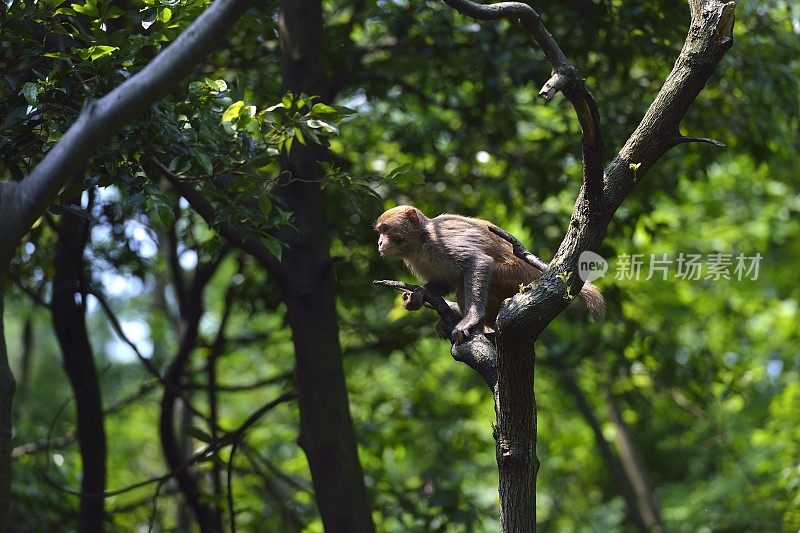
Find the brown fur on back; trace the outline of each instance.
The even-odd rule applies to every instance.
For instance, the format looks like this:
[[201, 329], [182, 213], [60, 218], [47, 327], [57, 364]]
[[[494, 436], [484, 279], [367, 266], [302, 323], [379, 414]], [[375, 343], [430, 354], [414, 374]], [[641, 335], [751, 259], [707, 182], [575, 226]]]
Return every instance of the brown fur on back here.
[[[541, 276], [542, 271], [515, 256], [511, 244], [489, 230], [491, 223], [483, 220], [458, 215], [444, 214], [429, 220], [433, 229], [428, 234], [434, 245], [425, 247], [419, 256], [405, 259], [410, 269], [426, 282], [436, 279], [438, 274], [444, 277], [449, 273], [448, 280], [456, 286], [456, 299], [460, 309], [464, 309], [463, 285], [455, 272], [428, 270], [426, 262], [434, 262], [442, 266], [442, 261], [431, 261], [430, 250], [443, 245], [457, 262], [462, 262], [472, 258], [476, 248], [492, 260], [488, 282], [491, 289], [486, 304], [485, 325], [494, 328], [497, 314], [504, 300], [518, 293], [521, 285], [526, 285]], [[448, 235], [459, 235], [456, 241], [447, 238]]]

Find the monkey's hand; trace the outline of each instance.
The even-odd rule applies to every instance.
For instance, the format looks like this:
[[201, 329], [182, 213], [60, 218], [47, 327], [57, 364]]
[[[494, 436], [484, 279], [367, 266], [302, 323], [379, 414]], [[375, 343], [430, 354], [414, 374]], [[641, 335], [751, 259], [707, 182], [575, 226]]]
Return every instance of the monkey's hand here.
[[412, 291], [402, 292], [403, 306], [407, 311], [413, 311], [418, 310], [424, 305], [425, 301], [422, 291], [416, 290]]
[[456, 343], [460, 343], [470, 336], [471, 331], [474, 332], [476, 328], [481, 323], [480, 317], [469, 313], [455, 326], [453, 333], [453, 338]]

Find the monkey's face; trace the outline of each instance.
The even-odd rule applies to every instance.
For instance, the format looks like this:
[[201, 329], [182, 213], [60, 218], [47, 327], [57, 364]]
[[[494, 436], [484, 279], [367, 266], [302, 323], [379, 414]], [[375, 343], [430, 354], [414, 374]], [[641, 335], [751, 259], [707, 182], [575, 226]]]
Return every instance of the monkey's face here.
[[397, 258], [407, 256], [413, 252], [412, 240], [405, 232], [395, 231], [391, 228], [381, 228], [377, 230], [379, 234], [378, 241], [378, 250], [381, 256], [386, 257], [393, 257]]
[[419, 251], [421, 240], [421, 235], [424, 231], [422, 220], [423, 216], [417, 209], [410, 206], [398, 206], [383, 213], [376, 222], [374, 228], [379, 233], [378, 244], [378, 252], [384, 257], [407, 258]]

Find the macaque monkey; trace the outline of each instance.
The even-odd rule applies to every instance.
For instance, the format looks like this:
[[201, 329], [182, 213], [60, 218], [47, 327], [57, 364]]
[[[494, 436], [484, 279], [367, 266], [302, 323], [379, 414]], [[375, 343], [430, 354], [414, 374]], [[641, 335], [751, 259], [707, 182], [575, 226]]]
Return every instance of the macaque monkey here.
[[[411, 206], [398, 206], [384, 212], [376, 221], [375, 228], [379, 234], [378, 251], [384, 257], [401, 258], [412, 272], [425, 283], [425, 288], [438, 295], [443, 296], [455, 290], [457, 303], [463, 318], [454, 330], [455, 341], [461, 341], [472, 333], [484, 331], [482, 326], [495, 327], [495, 320], [503, 301], [519, 292], [521, 286], [529, 283], [542, 276], [542, 270], [515, 256], [510, 243], [489, 230], [491, 223], [483, 220], [445, 213], [430, 219], [418, 209]], [[598, 289], [590, 283], [585, 283], [579, 295], [584, 301], [591, 316], [598, 321], [602, 319], [604, 312], [604, 301]], [[411, 310], [419, 309], [423, 303], [412, 293], [403, 294], [405, 308]]]

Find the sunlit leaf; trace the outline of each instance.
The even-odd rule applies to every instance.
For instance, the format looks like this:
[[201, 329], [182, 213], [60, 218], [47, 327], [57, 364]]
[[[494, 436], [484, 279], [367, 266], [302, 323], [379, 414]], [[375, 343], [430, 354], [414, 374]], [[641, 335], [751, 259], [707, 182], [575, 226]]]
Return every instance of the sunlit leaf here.
[[312, 113], [317, 114], [335, 114], [339, 112], [335, 108], [323, 103], [316, 103], [312, 108]]
[[72, 9], [76, 12], [95, 18], [100, 16], [95, 2], [88, 0], [84, 5], [78, 4], [71, 4]]
[[164, 7], [164, 8], [160, 10], [158, 16], [158, 20], [165, 24], [169, 22], [171, 20], [172, 16], [172, 11], [169, 7]]
[[327, 122], [321, 120], [315, 119], [310, 119], [305, 122], [310, 128], [321, 129], [330, 133], [336, 134], [340, 133], [337, 127]]
[[79, 50], [79, 53], [83, 59], [88, 59], [94, 61], [102, 57], [110, 54], [119, 49], [120, 48], [112, 46], [104, 45], [96, 45], [88, 48]]
[[240, 100], [230, 105], [223, 114], [221, 119], [221, 123], [230, 122], [239, 117], [241, 110], [244, 106], [244, 102]]

